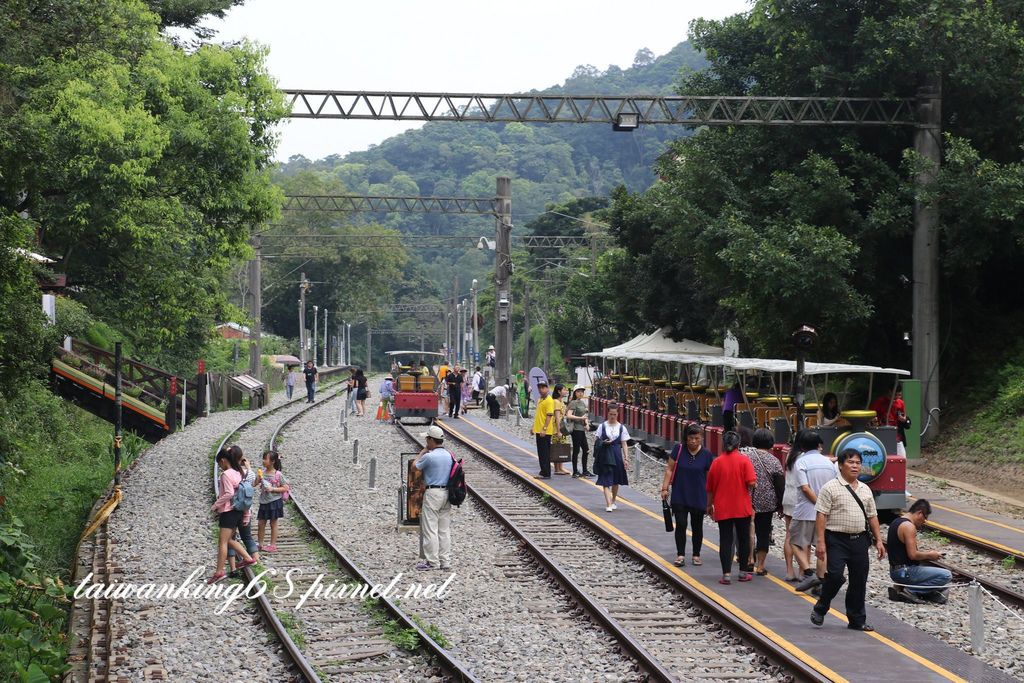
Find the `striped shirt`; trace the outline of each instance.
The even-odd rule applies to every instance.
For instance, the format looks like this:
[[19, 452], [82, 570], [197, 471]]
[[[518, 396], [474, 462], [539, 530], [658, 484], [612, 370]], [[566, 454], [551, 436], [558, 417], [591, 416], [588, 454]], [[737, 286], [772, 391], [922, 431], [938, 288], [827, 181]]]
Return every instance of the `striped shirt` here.
[[[846, 482], [839, 477], [826, 483], [819, 491], [815, 510], [827, 516], [825, 528], [830, 531], [851, 534], [865, 532], [867, 525], [865, 514], [846, 488]], [[859, 498], [864, 506], [868, 518], [878, 516], [873, 495], [869, 487], [861, 482], [857, 482], [857, 486], [850, 485], [853, 491]]]

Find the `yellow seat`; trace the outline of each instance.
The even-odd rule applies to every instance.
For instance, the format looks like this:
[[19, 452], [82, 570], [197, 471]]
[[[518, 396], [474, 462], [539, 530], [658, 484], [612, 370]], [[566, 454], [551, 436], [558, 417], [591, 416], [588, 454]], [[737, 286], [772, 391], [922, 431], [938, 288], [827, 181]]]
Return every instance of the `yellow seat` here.
[[399, 382], [399, 391], [416, 391], [416, 383], [417, 377], [411, 375], [403, 374], [398, 376]]

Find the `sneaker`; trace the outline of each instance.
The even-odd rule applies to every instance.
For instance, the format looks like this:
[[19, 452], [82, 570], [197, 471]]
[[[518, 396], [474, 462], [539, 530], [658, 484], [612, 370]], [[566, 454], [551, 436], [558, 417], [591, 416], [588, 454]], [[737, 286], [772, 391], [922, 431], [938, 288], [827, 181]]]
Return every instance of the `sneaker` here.
[[612, 512], [615, 508], [611, 506], [609, 506], [605, 508], [606, 510], [606, 512]]
[[596, 475], [592, 472], [588, 470], [587, 470], [583, 472], [582, 476], [585, 477], [595, 477]]
[[[923, 600], [934, 604], [945, 605], [948, 601], [947, 595], [942, 591], [933, 591], [933, 592], [923, 595]], [[908, 591], [909, 594], [913, 595], [913, 594]]]
[[818, 613], [812, 609], [810, 619], [813, 625], [819, 627], [823, 626], [824, 615]]
[[573, 472], [571, 476], [573, 477], [571, 478], [579, 478], [581, 475], [577, 472]]
[[821, 580], [814, 574], [806, 577], [795, 586], [794, 589], [799, 592], [805, 592], [812, 588], [821, 584]]
[[810, 589], [809, 594], [820, 599], [821, 595], [821, 584]]
[[414, 568], [418, 571], [430, 571], [436, 568], [433, 565], [427, 561], [423, 561], [418, 563]]
[[616, 504], [613, 503], [611, 506], [612, 511], [613, 510], [617, 510], [618, 509]]
[[275, 545], [267, 545], [262, 548], [262, 552], [270, 553], [274, 553], [278, 550]]
[[214, 574], [208, 578], [207, 583], [209, 585], [215, 584], [225, 579], [227, 575], [224, 571], [219, 571]]

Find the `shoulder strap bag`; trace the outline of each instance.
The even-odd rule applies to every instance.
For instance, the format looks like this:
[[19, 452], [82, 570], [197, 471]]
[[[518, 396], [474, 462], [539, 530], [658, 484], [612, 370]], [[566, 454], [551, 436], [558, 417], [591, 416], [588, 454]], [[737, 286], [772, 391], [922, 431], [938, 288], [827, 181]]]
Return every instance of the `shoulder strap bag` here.
[[870, 533], [870, 529], [869, 525], [868, 518], [865, 507], [863, 503], [857, 494], [853, 491], [852, 487], [848, 484], [844, 484], [844, 487], [848, 490], [855, 500], [862, 511], [865, 521], [865, 531]]

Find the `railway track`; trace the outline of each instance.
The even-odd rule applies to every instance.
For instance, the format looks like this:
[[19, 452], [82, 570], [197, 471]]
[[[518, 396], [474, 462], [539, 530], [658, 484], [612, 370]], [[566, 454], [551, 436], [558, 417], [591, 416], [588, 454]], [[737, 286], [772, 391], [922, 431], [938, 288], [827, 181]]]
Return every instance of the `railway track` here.
[[1024, 567], [1024, 552], [1000, 544], [957, 529], [949, 526], [927, 521], [924, 528], [939, 534], [951, 540], [1000, 558], [1012, 557], [1017, 564]]
[[[257, 598], [257, 605], [264, 620], [280, 641], [299, 678], [308, 681], [335, 680], [358, 681], [443, 679], [453, 681], [475, 681], [474, 676], [388, 598], [364, 600], [312, 594], [300, 607], [300, 599], [319, 577], [321, 586], [373, 585], [372, 581], [324, 534], [303, 508], [297, 497], [292, 496], [288, 512], [278, 525], [278, 553], [261, 555], [264, 568], [278, 570], [276, 577], [268, 574], [274, 586]], [[296, 420], [339, 395], [340, 391], [290, 415], [277, 426], [265, 445], [272, 449], [280, 439], [281, 432]], [[218, 450], [237, 437], [241, 431], [274, 412], [268, 411], [227, 434], [218, 446]], [[302, 570], [292, 578], [293, 590], [286, 596], [289, 587], [281, 580], [289, 569]], [[251, 582], [256, 575], [247, 567], [246, 578]], [[214, 491], [217, 487], [217, 472], [214, 464]]]
[[[467, 493], [505, 527], [580, 607], [609, 632], [652, 681], [746, 680], [787, 679], [823, 681], [828, 679], [745, 624], [665, 572], [567, 508], [559, 507], [531, 481], [520, 479], [468, 445], [462, 444], [475, 459], [468, 478]], [[403, 424], [397, 428], [410, 442], [423, 446]], [[738, 639], [749, 647], [736, 647]]]
[[[100, 597], [92, 599], [82, 597], [76, 600], [72, 610], [69, 632], [75, 641], [67, 656], [70, 667], [61, 680], [67, 681], [97, 683], [108, 680], [108, 675], [113, 665], [110, 644], [113, 640], [111, 614], [113, 607], [113, 600]], [[108, 583], [117, 570], [112, 566], [112, 549], [105, 522], [99, 526], [91, 537], [83, 542], [79, 555], [79, 565], [76, 576], [92, 573], [94, 582]]]

